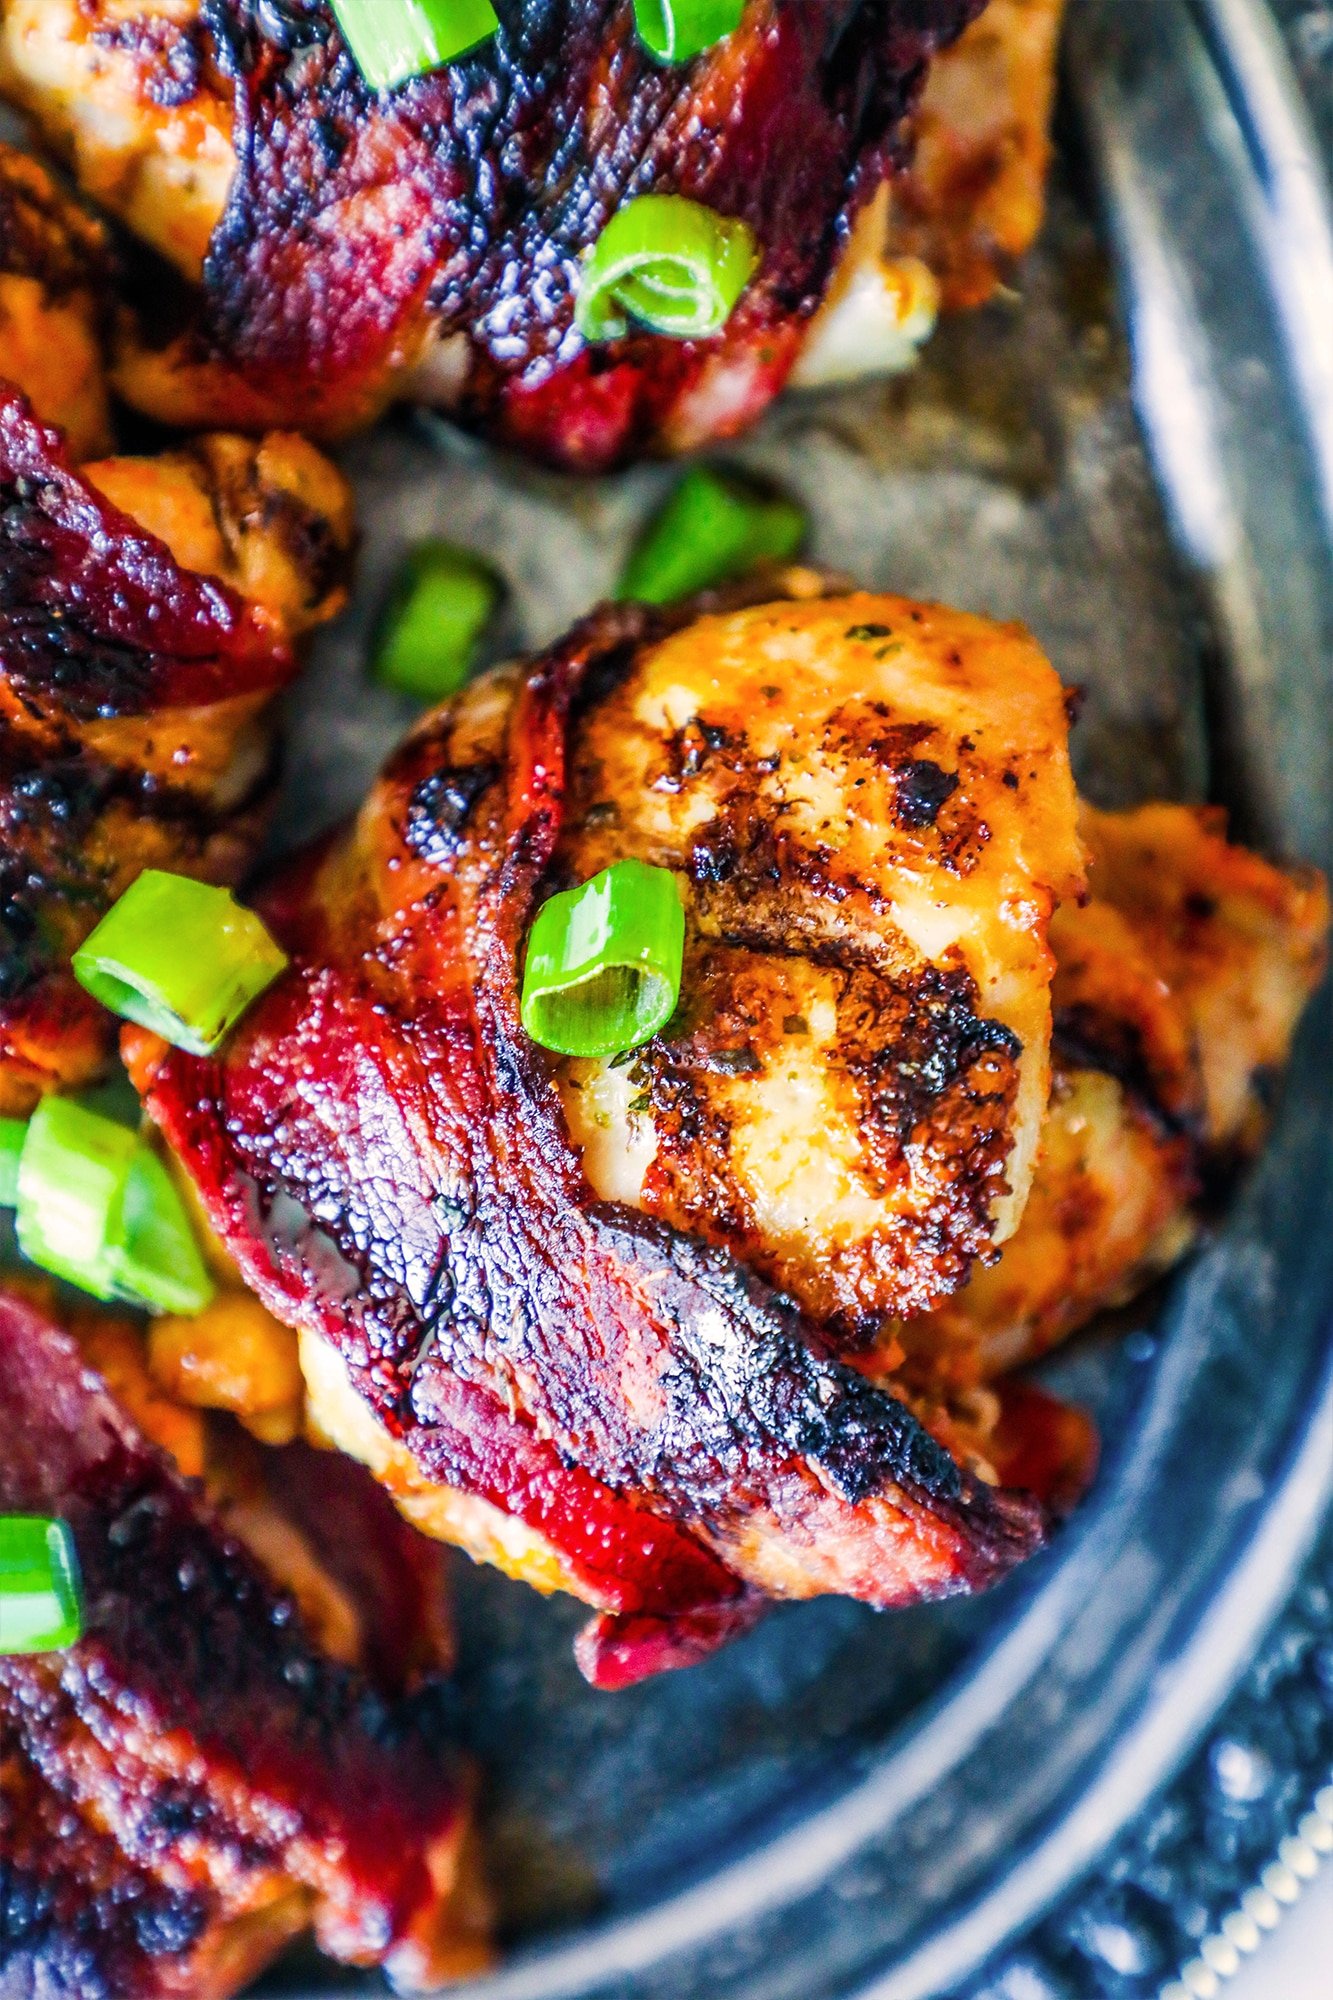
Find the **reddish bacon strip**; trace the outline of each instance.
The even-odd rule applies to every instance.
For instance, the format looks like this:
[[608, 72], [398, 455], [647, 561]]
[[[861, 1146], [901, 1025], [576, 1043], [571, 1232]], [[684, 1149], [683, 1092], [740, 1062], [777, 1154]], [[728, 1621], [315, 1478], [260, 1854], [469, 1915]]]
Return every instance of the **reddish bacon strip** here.
[[322, 1948], [353, 1963], [382, 1963], [407, 1983], [429, 1984], [483, 1956], [461, 1864], [466, 1818], [460, 1775], [448, 1750], [439, 1701], [428, 1691], [391, 1708], [361, 1677], [317, 1652], [293, 1607], [160, 1451], [150, 1444], [69, 1338], [24, 1301], [0, 1297], [0, 1510], [54, 1513], [73, 1527], [85, 1586], [86, 1636], [68, 1653], [0, 1660], [0, 1859], [6, 1918], [0, 1929], [0, 1991], [27, 1990], [81, 1962], [80, 1992], [221, 1996], [234, 1990], [294, 1933], [313, 1923]]
[[240, 879], [258, 843], [271, 773], [263, 710], [296, 669], [292, 632], [331, 613], [341, 599], [337, 581], [350, 533], [350, 514], [340, 476], [299, 439], [204, 439], [184, 454], [157, 461], [111, 460], [91, 469], [106, 485], [127, 493], [186, 540], [201, 540], [240, 572], [262, 542], [278, 597], [272, 605], [249, 603], [216, 576], [193, 570], [72, 465], [60, 434], [40, 424], [18, 392], [0, 383], [0, 1111], [24, 1113], [43, 1089], [76, 1087], [96, 1075], [112, 1046], [112, 1024], [72, 981], [67, 960], [107, 906], [145, 866], [158, 866], [226, 883]]
[[280, 685], [294, 670], [294, 655], [271, 624], [223, 584], [183, 570], [164, 543], [111, 504], [70, 465], [61, 435], [37, 422], [20, 394], [0, 386], [0, 665], [8, 700], [36, 706], [53, 719], [102, 720], [169, 707], [193, 706]]
[[[1032, 1498], [982, 1485], [894, 1397], [836, 1359], [816, 1328], [729, 1254], [640, 1211], [595, 1199], [571, 1144], [547, 1062], [518, 1026], [517, 968], [523, 937], [561, 831], [564, 777], [572, 719], [660, 624], [628, 610], [598, 615], [528, 672], [509, 726], [503, 773], [486, 748], [468, 750], [447, 713], [399, 754], [365, 810], [354, 845], [328, 859], [288, 937], [307, 955], [253, 1012], [217, 1060], [199, 1061], [137, 1039], [132, 1054], [150, 1108], [195, 1179], [213, 1225], [270, 1308], [337, 1349], [361, 1398], [429, 1480], [480, 1497], [534, 1528], [568, 1565], [566, 1584], [603, 1610], [660, 1622], [602, 1630], [584, 1652], [619, 1682], [656, 1653], [685, 1659], [750, 1613], [750, 1593], [803, 1596], [834, 1590], [886, 1606], [988, 1585], [1041, 1542], [1043, 1511]], [[674, 1638], [661, 1623], [692, 1614]]]

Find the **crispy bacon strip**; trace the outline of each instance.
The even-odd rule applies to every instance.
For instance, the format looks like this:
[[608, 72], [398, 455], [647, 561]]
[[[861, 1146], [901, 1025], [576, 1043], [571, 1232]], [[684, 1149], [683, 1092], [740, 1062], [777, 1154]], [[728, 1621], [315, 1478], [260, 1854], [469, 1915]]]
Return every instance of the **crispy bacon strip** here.
[[433, 1693], [390, 1706], [359, 1676], [316, 1651], [296, 1610], [169, 1460], [149, 1442], [70, 1338], [30, 1303], [4, 1296], [0, 1303], [0, 1510], [54, 1513], [72, 1525], [85, 1584], [86, 1634], [68, 1653], [0, 1660], [0, 1874], [6, 1889], [0, 1937], [0, 1992], [37, 1990], [81, 1963], [80, 1992], [225, 1996], [295, 1934], [312, 1924], [325, 1951], [356, 1964], [381, 1963], [406, 1984], [427, 1984], [482, 1961], [483, 1951], [464, 1863], [465, 1792]]
[[594, 1197], [570, 1140], [548, 1065], [519, 1028], [517, 969], [523, 938], [560, 834], [569, 735], [575, 715], [662, 626], [637, 609], [599, 614], [527, 672], [509, 729], [506, 768], [467, 762], [446, 716], [399, 754], [363, 817], [357, 843], [320, 877], [316, 905], [288, 935], [306, 954], [211, 1063], [131, 1042], [148, 1105], [195, 1179], [212, 1223], [270, 1309], [337, 1350], [361, 1398], [429, 1480], [479, 1496], [537, 1529], [569, 1567], [566, 1583], [606, 1610], [659, 1619], [697, 1613], [687, 1652], [720, 1602], [838, 1590], [884, 1606], [988, 1585], [1041, 1542], [1044, 1514], [1035, 1500], [982, 1485], [894, 1397], [835, 1359], [816, 1327], [729, 1254], [640, 1211]]
[[[314, 432], [344, 432], [403, 394], [451, 404], [465, 421], [566, 465], [593, 470], [654, 446], [677, 449], [743, 428], [786, 380], [859, 206], [905, 153], [904, 124], [933, 55], [978, 13], [980, 0], [752, 0], [738, 31], [690, 64], [658, 64], [637, 37], [630, 0], [546, 0], [507, 11], [499, 35], [469, 58], [389, 94], [365, 89], [325, 8], [225, 0], [188, 29], [143, 16], [114, 30], [129, 103], [116, 106], [154, 154], [164, 113], [134, 100], [132, 77], [164, 31], [180, 44], [182, 85], [211, 133], [232, 93], [235, 177], [203, 262], [203, 312], [192, 334], [130, 358], [120, 378], [131, 398], [173, 421], [262, 423], [295, 420]], [[579, 262], [621, 201], [647, 192], [684, 194], [748, 221], [764, 251], [760, 272], [721, 339], [684, 343], [644, 334], [589, 350], [572, 327]], [[11, 30], [8, 83], [60, 132], [65, 120]], [[93, 94], [118, 86], [103, 60], [86, 83]], [[139, 203], [135, 220], [177, 250]], [[66, 33], [76, 43], [89, 36], [85, 8]], [[185, 112], [164, 115], [184, 144]], [[96, 133], [73, 132], [75, 150], [96, 144]]]
[[6, 389], [0, 392], [0, 524], [3, 590], [0, 600], [0, 664], [10, 701], [84, 721], [144, 714], [157, 707], [197, 705], [281, 684], [294, 670], [292, 651], [261, 615], [218, 581], [184, 571], [165, 544], [108, 502], [69, 462], [60, 434], [36, 422], [20, 394]]
[[[335, 610], [350, 531], [350, 506], [339, 474], [300, 440], [203, 439], [188, 453], [153, 461], [119, 459], [76, 472], [60, 435], [38, 422], [19, 393], [0, 382], [0, 1110], [23, 1113], [45, 1088], [76, 1086], [95, 1075], [113, 1046], [113, 1025], [70, 979], [67, 959], [104, 910], [144, 866], [159, 866], [226, 883], [240, 879], [257, 845], [272, 776], [263, 712], [296, 668], [293, 633]], [[259, 578], [253, 597], [177, 558], [165, 535], [184, 544], [203, 541], [203, 560]], [[164, 520], [161, 536], [139, 524], [144, 514]], [[135, 515], [113, 502], [110, 492], [124, 493]]]

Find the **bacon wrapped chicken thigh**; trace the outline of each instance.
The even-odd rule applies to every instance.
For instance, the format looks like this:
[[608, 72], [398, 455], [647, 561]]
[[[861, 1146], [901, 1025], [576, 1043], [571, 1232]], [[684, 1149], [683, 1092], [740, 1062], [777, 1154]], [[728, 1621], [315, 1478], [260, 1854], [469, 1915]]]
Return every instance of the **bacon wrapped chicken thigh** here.
[[[1013, 1227], [1031, 1176], [1048, 1081], [1052, 910], [1081, 881], [1063, 691], [1021, 633], [894, 600], [813, 596], [694, 622], [630, 609], [598, 616], [523, 675], [482, 681], [398, 754], [346, 846], [283, 898], [282, 928], [299, 961], [210, 1063], [140, 1046], [137, 1065], [152, 1110], [195, 1178], [211, 1222], [267, 1305], [302, 1329], [315, 1421], [377, 1468], [421, 1523], [612, 1614], [659, 1621], [686, 1650], [762, 1595], [846, 1592], [888, 1604], [991, 1581], [1041, 1540], [1042, 1508], [962, 1468], [906, 1406], [849, 1364], [883, 1317], [940, 1301]], [[689, 906], [684, 999], [676, 1022], [621, 1071], [549, 1058], [518, 1025], [518, 985], [526, 927], [544, 894], [618, 854], [672, 868]]]
[[[126, 351], [118, 381], [130, 400], [171, 422], [344, 433], [400, 397], [439, 403], [468, 423], [560, 463], [593, 470], [647, 449], [679, 450], [738, 430], [758, 414], [803, 356], [806, 380], [902, 362], [931, 325], [938, 297], [977, 300], [1034, 233], [1040, 213], [1058, 0], [996, 0], [994, 26], [977, 23], [924, 103], [919, 173], [908, 175], [913, 114], [930, 64], [980, 12], [980, 0], [750, 0], [734, 32], [688, 62], [662, 62], [639, 39], [631, 0], [558, 0], [499, 8], [499, 33], [447, 67], [381, 92], [365, 84], [328, 7], [315, 0], [236, 0], [204, 10], [143, 0], [4, 0], [0, 7], [0, 85], [74, 165], [83, 186], [171, 262], [190, 288], [173, 334], [153, 326]], [[574, 317], [582, 264], [617, 209], [646, 194], [691, 199], [749, 229], [758, 262], [738, 307], [717, 337], [681, 339], [646, 330], [591, 345]], [[810, 344], [810, 324], [840, 264], [835, 300]]]
[[355, 1469], [323, 1453], [317, 1474], [292, 1450], [251, 1462], [152, 1387], [133, 1325], [80, 1318], [71, 1335], [27, 1298], [0, 1296], [0, 1513], [55, 1521], [72, 1536], [81, 1578], [82, 1634], [71, 1647], [23, 1654], [0, 1642], [0, 1993], [77, 1992], [226, 2000], [293, 1938], [312, 1928], [325, 1951], [352, 1964], [382, 1964], [401, 1985], [422, 1988], [485, 1963], [484, 1908], [470, 1862], [466, 1774], [450, 1751], [433, 1682], [404, 1696], [404, 1673], [438, 1659], [436, 1583], [421, 1543]]
[[24, 1113], [45, 1089], [77, 1087], [96, 1077], [114, 1046], [114, 1023], [72, 982], [69, 957], [123, 888], [148, 865], [233, 884], [251, 861], [262, 829], [273, 775], [270, 714], [274, 697], [296, 671], [298, 635], [339, 608], [351, 535], [351, 499], [341, 475], [306, 442], [288, 433], [257, 440], [214, 435], [156, 459], [108, 458], [75, 470], [61, 436], [39, 423], [21, 394], [0, 384], [0, 1112]]
[[[832, 595], [797, 571], [782, 602], [721, 612], [599, 612], [550, 655], [477, 683], [398, 752], [346, 841], [290, 878], [270, 907], [296, 962], [211, 1061], [130, 1034], [135, 1077], [247, 1281], [299, 1333], [312, 1414], [323, 1432], [372, 1466], [413, 1521], [546, 1589], [571, 1589], [603, 1614], [580, 1648], [584, 1669], [607, 1685], [699, 1655], [771, 1597], [843, 1592], [883, 1606], [989, 1583], [1032, 1549], [1091, 1468], [1089, 1427], [1033, 1390], [989, 1379], [1060, 1335], [1182, 1244], [1204, 1152], [1247, 1126], [1245, 1077], [1279, 1059], [1323, 955], [1323, 888], [1227, 848], [1214, 824], [1182, 807], [1079, 818], [1068, 762], [1066, 701], [1053, 671], [1021, 630], [894, 598]], [[626, 860], [670, 873], [686, 911], [680, 1004], [661, 1031], [619, 1057], [558, 1056], [535, 1044], [519, 1019], [528, 927], [552, 893]], [[1238, 1036], [1227, 1115], [1213, 1116], [1214, 1037]], [[1202, 871], [1232, 886], [1206, 913], [1192, 885]], [[1137, 870], [1134, 857], [1155, 838], [1166, 863]]]

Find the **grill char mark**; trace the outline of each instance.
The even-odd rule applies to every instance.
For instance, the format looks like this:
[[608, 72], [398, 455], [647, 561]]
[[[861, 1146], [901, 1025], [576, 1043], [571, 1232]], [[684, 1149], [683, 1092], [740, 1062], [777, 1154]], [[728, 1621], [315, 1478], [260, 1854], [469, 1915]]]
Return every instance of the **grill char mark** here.
[[[325, 928], [321, 962], [299, 966], [257, 1007], [217, 1061], [163, 1052], [147, 1102], [197, 1180], [212, 1217], [262, 1296], [282, 1315], [332, 1340], [379, 1418], [408, 1443], [427, 1472], [477, 1491], [478, 1460], [501, 1461], [514, 1442], [576, 1468], [543, 1521], [562, 1548], [578, 1537], [571, 1502], [617, 1528], [609, 1568], [629, 1557], [613, 1609], [668, 1617], [726, 1599], [755, 1575], [754, 1536], [806, 1564], [800, 1591], [840, 1588], [885, 1604], [986, 1584], [1040, 1541], [1043, 1521], [1035, 1502], [978, 1485], [897, 1400], [833, 1358], [820, 1332], [732, 1256], [637, 1211], [595, 1201], [570, 1144], [546, 1062], [518, 1025], [517, 968], [524, 934], [560, 836], [570, 720], [590, 684], [667, 623], [633, 609], [599, 613], [529, 671], [510, 727], [506, 776], [475, 800], [453, 869], [423, 865], [384, 830], [405, 825], [404, 804], [432, 766], [455, 773], [448, 719], [401, 754], [360, 829], [393, 879], [388, 923]], [[632, 1523], [671, 1538], [635, 1555]]]
[[[979, 1016], [976, 986], [965, 972], [932, 968], [897, 978], [870, 964], [847, 941], [831, 941], [808, 952], [809, 962], [836, 974], [838, 1026], [830, 1073], [853, 1103], [868, 1172], [889, 1185], [906, 1175], [910, 1150], [918, 1173], [933, 1175], [933, 1200], [920, 1218], [898, 1217], [894, 1241], [875, 1244], [875, 1259], [893, 1262], [903, 1307], [917, 1295], [927, 1310], [941, 1291], [955, 1290], [992, 1246], [992, 1207], [1005, 1186], [1019, 1046], [1001, 1023]], [[782, 1022], [773, 1010], [767, 938], [726, 933], [721, 951], [704, 943], [693, 946], [682, 987], [689, 993], [687, 1034], [678, 1026], [630, 1069], [652, 1117], [657, 1149], [642, 1186], [643, 1207], [730, 1249], [782, 1291], [797, 1291], [810, 1276], [799, 1255], [791, 1266], [758, 1220], [736, 1167], [734, 1118], [706, 1087], [713, 1072], [756, 1075], [782, 1066], [789, 1029], [809, 1032], [804, 1021]], [[840, 1353], [863, 1346], [882, 1330], [883, 1314], [851, 1306], [863, 1253], [824, 1248], [823, 1277], [831, 1289], [816, 1310]]]

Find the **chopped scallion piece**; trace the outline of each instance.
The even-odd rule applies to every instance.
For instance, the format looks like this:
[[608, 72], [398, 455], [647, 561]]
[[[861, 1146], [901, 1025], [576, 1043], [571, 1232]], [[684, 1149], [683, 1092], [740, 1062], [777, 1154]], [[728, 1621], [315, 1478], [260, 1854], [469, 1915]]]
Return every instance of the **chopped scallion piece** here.
[[83, 1616], [78, 1565], [72, 1535], [66, 1523], [46, 1515], [0, 1515], [0, 1655], [30, 1654], [60, 1650], [74, 1645], [83, 1634]]
[[408, 556], [386, 606], [376, 643], [372, 671], [381, 683], [425, 701], [441, 701], [460, 689], [471, 670], [479, 641], [501, 598], [502, 586], [494, 571], [474, 554], [440, 540], [420, 545]]
[[684, 912], [676, 880], [671, 871], [628, 858], [612, 865], [575, 890], [555, 895], [539, 910], [530, 933], [521, 1002], [522, 1024], [535, 1042], [558, 1053], [586, 1057], [610, 1056], [637, 1047], [658, 1032], [671, 1017], [679, 998], [684, 942]]
[[469, 53], [495, 33], [500, 23], [490, 0], [333, 0], [333, 10], [339, 27], [365, 81], [375, 90], [389, 89]]
[[119, 1294], [155, 1310], [181, 1316], [196, 1316], [211, 1302], [215, 1291], [180, 1195], [164, 1163], [146, 1146], [141, 1146], [131, 1165], [118, 1217], [113, 1221], [107, 1248], [108, 1265]]
[[734, 31], [740, 23], [744, 10], [744, 0], [633, 0], [639, 36], [655, 56], [667, 62], [681, 62], [710, 47]]
[[139, 1305], [183, 1315], [201, 1312], [214, 1293], [181, 1196], [164, 1165], [135, 1131], [68, 1098], [49, 1096], [42, 1100], [29, 1121], [19, 1162], [16, 1221], [19, 1248], [31, 1262], [104, 1300], [120, 1298]]
[[0, 1207], [13, 1207], [17, 1199], [19, 1160], [26, 1137], [26, 1122], [10, 1118], [0, 1118]]
[[106, 1253], [111, 1232], [119, 1217], [129, 1173], [141, 1143], [135, 1131], [96, 1114], [69, 1098], [46, 1096], [31, 1115], [19, 1164], [16, 1221], [19, 1248], [31, 1262], [106, 1301], [116, 1295], [117, 1282]]
[[152, 1030], [176, 1046], [196, 1055], [211, 1054], [253, 1001], [285, 970], [287, 960], [255, 913], [237, 904], [229, 891], [152, 868], [143, 872], [108, 912], [72, 958], [73, 973], [88, 992], [111, 1011]]
[[648, 525], [631, 554], [617, 593], [620, 598], [660, 605], [744, 573], [761, 562], [789, 562], [801, 551], [809, 524], [803, 509], [789, 498], [701, 466], [689, 470]]
[[576, 324], [587, 341], [606, 341], [624, 336], [632, 320], [649, 329], [681, 339], [707, 338], [721, 331], [759, 263], [759, 247], [749, 226], [681, 195], [645, 195], [625, 204], [609, 219], [584, 266], [576, 304]]

